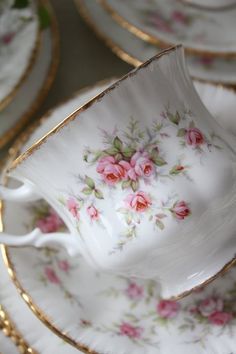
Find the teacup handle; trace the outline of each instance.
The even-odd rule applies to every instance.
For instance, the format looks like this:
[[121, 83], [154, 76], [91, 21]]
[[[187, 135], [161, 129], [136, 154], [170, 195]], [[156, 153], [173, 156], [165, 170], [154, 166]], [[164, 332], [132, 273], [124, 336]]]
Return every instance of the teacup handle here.
[[26, 246], [43, 247], [49, 244], [57, 244], [63, 246], [67, 251], [70, 256], [73, 256], [79, 253], [77, 244], [75, 240], [70, 233], [58, 233], [60, 232], [52, 233], [42, 233], [39, 228], [35, 228], [32, 232], [21, 236], [11, 235], [4, 232], [0, 233], [0, 243], [10, 246]]
[[21, 186], [17, 188], [13, 189], [2, 186], [0, 186], [0, 199], [11, 201], [20, 202], [26, 202], [35, 201], [42, 198], [35, 192], [35, 190], [34, 186], [27, 183], [26, 185], [26, 183]]
[[[0, 234], [0, 243], [10, 246], [28, 246], [41, 247], [45, 246], [49, 244], [58, 244], [63, 246], [67, 251], [69, 255], [73, 256], [78, 253], [78, 246], [75, 239], [72, 234], [68, 233], [43, 233], [39, 228], [35, 228], [32, 232], [21, 236], [12, 235], [2, 232]], [[11, 189], [0, 185], [0, 199], [11, 201], [20, 202], [31, 202], [42, 198], [40, 195], [36, 193], [33, 185], [26, 183], [21, 186], [15, 189]]]

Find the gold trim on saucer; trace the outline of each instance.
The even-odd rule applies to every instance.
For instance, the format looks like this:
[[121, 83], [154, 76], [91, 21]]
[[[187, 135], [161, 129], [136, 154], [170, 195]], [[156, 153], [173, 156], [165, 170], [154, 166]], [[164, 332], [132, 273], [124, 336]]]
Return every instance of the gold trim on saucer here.
[[57, 69], [59, 62], [59, 35], [58, 26], [55, 14], [51, 5], [48, 0], [40, 0], [40, 4], [46, 7], [50, 14], [51, 21], [50, 26], [50, 30], [52, 34], [52, 49], [51, 62], [44, 82], [38, 93], [36, 98], [28, 109], [17, 122], [6, 131], [0, 138], [0, 148], [7, 144], [14, 136], [18, 134], [23, 127], [35, 113], [42, 103], [46, 97], [53, 82], [55, 78]]
[[31, 348], [28, 344], [23, 338], [19, 331], [16, 328], [14, 324], [5, 310], [1, 304], [0, 307], [0, 329], [4, 334], [7, 337], [12, 341], [17, 348], [20, 354], [37, 354], [37, 352]]
[[[24, 289], [19, 280], [8, 250], [8, 246], [0, 245], [1, 249], [2, 255], [5, 265], [12, 280], [20, 294], [23, 299], [32, 311], [49, 329], [66, 342], [70, 344], [81, 351], [86, 354], [100, 354], [85, 345], [76, 341], [70, 337], [67, 333], [60, 330], [53, 322], [34, 302], [34, 301], [28, 292]], [[52, 113], [55, 109], [61, 106], [61, 103], [58, 106], [52, 109], [45, 114], [40, 120], [36, 122], [27, 129], [15, 142], [12, 147], [9, 151], [9, 155], [7, 160], [4, 166], [4, 171], [7, 171], [8, 168], [20, 152], [21, 147], [27, 140], [37, 127], [39, 127]], [[217, 277], [224, 274], [227, 271], [236, 263], [236, 259], [233, 259], [228, 263], [215, 275], [198, 286], [174, 298], [179, 299], [184, 297], [188, 295], [195, 290], [208, 284], [214, 280]], [[83, 89], [78, 91], [72, 98], [81, 93], [81, 94], [89, 90], [94, 87], [97, 87], [110, 82], [112, 79], [108, 80], [104, 80], [99, 82], [93, 86], [89, 87]], [[3, 208], [4, 206], [2, 201], [0, 201], [0, 229], [4, 230], [3, 229], [3, 218], [4, 212]], [[7, 183], [7, 176], [3, 172], [4, 178], [3, 184]], [[231, 93], [232, 89], [228, 88], [223, 88]], [[64, 101], [65, 104], [68, 100]], [[217, 85], [221, 87], [223, 85]], [[235, 96], [236, 94], [234, 90]], [[94, 97], [97, 98], [98, 96]]]
[[[135, 67], [137, 67], [142, 64], [142, 61], [127, 52], [118, 45], [107, 35], [101, 32], [98, 25], [94, 22], [90, 16], [89, 12], [87, 9], [85, 3], [84, 5], [85, 0], [74, 0], [74, 2], [76, 6], [79, 13], [84, 20], [90, 28], [94, 31], [95, 35], [105, 43], [110, 50], [122, 60], [127, 63]], [[191, 75], [192, 78], [196, 81], [206, 83], [217, 86], [221, 85], [223, 87], [235, 89], [236, 88], [236, 84], [232, 84], [227, 82], [221, 82], [220, 84], [217, 82], [205, 79], [201, 79]]]
[[[111, 16], [120, 26], [126, 29], [137, 37], [143, 40], [159, 47], [165, 49], [173, 45], [173, 43], [165, 41], [137, 27], [119, 14], [110, 4], [108, 4], [107, 0], [96, 0]], [[190, 54], [197, 55], [197, 56], [201, 55], [213, 57], [217, 57], [232, 58], [236, 57], [236, 52], [222, 52], [202, 50], [194, 48], [185, 47], [185, 51]]]
[[35, 17], [36, 15], [36, 21], [38, 21], [38, 27], [35, 42], [30, 54], [29, 61], [25, 69], [25, 70], [20, 77], [18, 81], [12, 89], [0, 102], [0, 112], [10, 103], [24, 82], [26, 78], [30, 75], [32, 69], [38, 55], [41, 42], [41, 32], [40, 25], [38, 17], [38, 2], [37, 0], [36, 8], [36, 12]]

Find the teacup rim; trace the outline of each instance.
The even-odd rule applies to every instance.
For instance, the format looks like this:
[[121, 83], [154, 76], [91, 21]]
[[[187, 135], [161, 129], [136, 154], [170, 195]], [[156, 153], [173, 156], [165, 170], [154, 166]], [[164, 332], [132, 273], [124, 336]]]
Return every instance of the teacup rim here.
[[107, 88], [83, 105], [81, 106], [69, 115], [53, 128], [49, 131], [33, 144], [23, 153], [21, 154], [12, 162], [7, 171], [9, 173], [16, 169], [19, 165], [29, 157], [45, 143], [47, 142], [47, 139], [57, 133], [76, 118], [81, 113], [88, 110], [93, 104], [101, 100], [104, 96], [108, 94], [112, 91], [124, 81], [129, 78], [134, 76], [141, 70], [149, 66], [152, 62], [157, 61], [166, 55], [174, 51], [183, 50], [183, 46], [180, 44], [173, 46], [163, 50], [143, 63], [137, 67], [133, 69], [113, 83]]

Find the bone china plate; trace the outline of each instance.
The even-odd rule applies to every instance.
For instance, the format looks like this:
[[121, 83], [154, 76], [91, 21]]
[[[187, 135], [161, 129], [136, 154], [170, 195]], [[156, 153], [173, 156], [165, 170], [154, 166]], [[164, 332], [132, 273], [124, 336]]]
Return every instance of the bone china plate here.
[[[236, 288], [236, 267], [224, 275], [207, 287], [178, 302], [161, 300], [159, 290], [153, 282], [130, 279], [100, 274], [90, 268], [81, 257], [70, 259], [65, 252], [45, 249], [39, 250], [31, 248], [10, 248], [3, 251], [9, 271], [21, 295], [38, 317], [56, 333], [75, 347], [89, 353], [93, 350], [100, 354], [157, 354], [168, 354], [172, 352], [178, 354], [235, 354], [236, 316], [235, 300]], [[36, 225], [46, 232], [55, 231], [63, 227], [61, 221], [43, 201], [23, 206], [8, 202], [4, 206], [3, 219], [6, 231], [21, 234], [32, 229]], [[235, 116], [236, 104], [235, 93], [229, 90], [209, 85], [196, 83], [197, 90], [204, 102], [220, 124], [236, 134]], [[69, 112], [66, 104], [52, 112], [27, 141], [21, 151], [25, 151], [31, 144], [60, 121]], [[74, 101], [74, 106], [70, 103], [71, 111], [104, 89], [105, 85], [101, 85]]]
[[[140, 39], [130, 32], [119, 25], [112, 18], [95, 0], [74, 0], [79, 11], [89, 25], [111, 50], [123, 60], [134, 66], [137, 66], [151, 57], [161, 50], [160, 46], [150, 44]], [[231, 58], [215, 57], [203, 55], [198, 56], [189, 54], [185, 56], [191, 76], [205, 81], [228, 84], [236, 83], [236, 62], [235, 58]]]
[[41, 32], [41, 43], [37, 57], [29, 76], [24, 81], [22, 85], [17, 92], [13, 100], [4, 110], [0, 112], [0, 148], [10, 141], [22, 128], [24, 125], [36, 111], [46, 96], [50, 88], [56, 73], [59, 55], [58, 52], [58, 33], [55, 15], [48, 1], [46, 0], [40, 0], [40, 8], [44, 15], [44, 26]]
[[141, 0], [132, 0], [128, 1], [118, 0], [100, 0], [105, 9], [110, 13], [117, 22], [142, 39], [165, 47], [175, 44], [182, 43], [189, 52], [200, 54], [208, 53], [214, 56], [231, 55], [236, 55], [236, 39], [234, 34], [236, 29], [236, 23], [235, 19], [236, 13], [236, 7], [228, 8], [221, 11], [205, 11], [201, 9], [188, 6], [178, 0], [149, 0], [145, 1]]
[[8, 104], [15, 94], [17, 90], [22, 84], [24, 79], [30, 74], [30, 70], [34, 61], [39, 44], [39, 27], [37, 2], [33, 0], [27, 1], [22, 1], [2, 0], [0, 3], [0, 82], [0, 109], [1, 109]]

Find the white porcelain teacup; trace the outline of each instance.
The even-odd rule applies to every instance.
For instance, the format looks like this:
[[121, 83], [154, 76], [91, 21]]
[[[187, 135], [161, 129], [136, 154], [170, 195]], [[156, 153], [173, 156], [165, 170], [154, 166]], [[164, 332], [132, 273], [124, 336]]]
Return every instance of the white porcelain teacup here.
[[202, 9], [207, 9], [216, 10], [226, 8], [231, 6], [236, 5], [236, 0], [180, 0], [187, 3], [185, 4], [196, 6], [204, 8]]
[[61, 243], [71, 255], [80, 253], [97, 269], [124, 275], [155, 279], [160, 283], [163, 297], [176, 296], [191, 289], [208, 280], [223, 268], [234, 256], [236, 249], [235, 231], [236, 227], [236, 144], [233, 137], [221, 127], [207, 111], [196, 92], [185, 68], [183, 50], [180, 46], [164, 51], [127, 75], [70, 116], [14, 162], [9, 172], [10, 176], [24, 183], [16, 191], [1, 187], [2, 198], [23, 201], [44, 198], [58, 213], [68, 227], [69, 233], [41, 235], [39, 229], [22, 237], [3, 234], [0, 241], [10, 245], [33, 245], [38, 247], [50, 243]]

